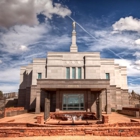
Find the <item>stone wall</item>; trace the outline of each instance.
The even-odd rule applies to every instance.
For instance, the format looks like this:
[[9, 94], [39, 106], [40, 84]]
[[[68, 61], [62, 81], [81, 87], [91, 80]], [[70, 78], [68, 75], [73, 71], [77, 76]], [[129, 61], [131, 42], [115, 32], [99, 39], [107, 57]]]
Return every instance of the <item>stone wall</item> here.
[[124, 110], [119, 110], [118, 112], [122, 114], [131, 116], [136, 117], [136, 111]]
[[[11, 123], [12, 124], [12, 130], [11, 127], [4, 127], [7, 126], [6, 124], [2, 125], [0, 123], [0, 137], [20, 137], [39, 136], [62, 136], [66, 135], [73, 136], [78, 136], [82, 135], [84, 136], [88, 135], [101, 136], [120, 136], [131, 137], [135, 136], [136, 137], [140, 137], [140, 123], [136, 122], [137, 123], [123, 123], [115, 124], [109, 125], [111, 124], [106, 125], [88, 126], [75, 126], [77, 127], [69, 126], [50, 126], [46, 127], [42, 125], [33, 125], [27, 124], [19, 125], [16, 123]], [[7, 123], [7, 124], [11, 124], [9, 123]], [[19, 126], [21, 127], [16, 127]]]
[[118, 114], [119, 113], [126, 115], [137, 117], [140, 116], [139, 108], [135, 108], [123, 107], [122, 110], [118, 110]]
[[18, 106], [20, 107], [24, 107], [25, 106], [26, 94], [26, 88], [24, 89], [19, 89], [18, 102]]
[[30, 99], [31, 97], [30, 96], [31, 92], [31, 88], [29, 87], [24, 88], [26, 89], [19, 89], [18, 103], [18, 107], [25, 107], [25, 109], [29, 110], [30, 108]]
[[24, 107], [11, 107], [9, 108], [5, 108], [5, 115], [3, 116], [8, 117], [9, 117], [21, 114], [26, 113], [27, 113], [27, 110], [24, 110]]

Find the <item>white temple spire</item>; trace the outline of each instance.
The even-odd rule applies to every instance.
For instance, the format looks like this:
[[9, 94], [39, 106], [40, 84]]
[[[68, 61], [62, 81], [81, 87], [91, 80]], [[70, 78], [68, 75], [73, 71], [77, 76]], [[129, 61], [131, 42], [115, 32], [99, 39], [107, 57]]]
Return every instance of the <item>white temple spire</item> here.
[[77, 52], [78, 50], [78, 48], [76, 44], [76, 34], [75, 27], [76, 23], [74, 22], [73, 21], [73, 25], [72, 38], [72, 43], [70, 48], [70, 52]]

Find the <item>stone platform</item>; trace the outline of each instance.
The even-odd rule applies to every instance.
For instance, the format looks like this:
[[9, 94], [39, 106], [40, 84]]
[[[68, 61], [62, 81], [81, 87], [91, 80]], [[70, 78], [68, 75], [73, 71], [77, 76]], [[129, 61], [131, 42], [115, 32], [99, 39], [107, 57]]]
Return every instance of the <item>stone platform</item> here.
[[[12, 117], [5, 118], [0, 120], [0, 137], [18, 137], [47, 136], [89, 136], [87, 135], [96, 136], [119, 136], [124, 137], [122, 136], [129, 137], [140, 137], [140, 121], [139, 123], [140, 119], [135, 120], [138, 122], [130, 122], [130, 119], [134, 119], [121, 114], [113, 113], [109, 115], [109, 123], [101, 124], [78, 125], [63, 125], [59, 124], [59, 125], [38, 124], [36, 123], [37, 121], [37, 117], [38, 115], [36, 114], [26, 113], [28, 114], [24, 114]], [[11, 120], [10, 119], [15, 121], [12, 122], [7, 122]], [[42, 114], [43, 116], [43, 113], [39, 115], [41, 116]]]

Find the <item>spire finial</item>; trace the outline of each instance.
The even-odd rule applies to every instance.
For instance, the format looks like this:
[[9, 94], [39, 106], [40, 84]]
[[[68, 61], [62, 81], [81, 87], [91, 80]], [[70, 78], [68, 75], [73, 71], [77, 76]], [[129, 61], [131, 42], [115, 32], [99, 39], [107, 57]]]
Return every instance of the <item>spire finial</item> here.
[[72, 24], [73, 28], [72, 35], [72, 43], [70, 48], [70, 52], [78, 52], [78, 48], [76, 44], [76, 33], [75, 29], [76, 23], [75, 20]]
[[75, 30], [76, 22], [74, 20], [73, 25], [73, 30]]

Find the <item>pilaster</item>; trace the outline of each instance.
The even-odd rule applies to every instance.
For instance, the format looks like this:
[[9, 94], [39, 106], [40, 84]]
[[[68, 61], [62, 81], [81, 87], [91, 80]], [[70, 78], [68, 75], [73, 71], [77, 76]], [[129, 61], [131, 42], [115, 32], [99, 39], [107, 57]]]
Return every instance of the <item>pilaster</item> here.
[[36, 104], [35, 113], [38, 114], [40, 113], [40, 98], [41, 90], [39, 88], [36, 92]]
[[59, 112], [60, 110], [59, 104], [60, 102], [60, 94], [58, 89], [56, 92], [56, 112]]
[[122, 99], [121, 90], [120, 88], [116, 88], [116, 110], [121, 110], [122, 108], [122, 100], [121, 97]]
[[91, 91], [89, 89], [87, 92], [88, 97], [87, 98], [87, 112], [90, 112], [91, 110]]
[[45, 105], [44, 110], [45, 108], [44, 113], [44, 119], [45, 121], [49, 118], [50, 114], [50, 99], [49, 98], [45, 98]]
[[106, 113], [109, 114], [111, 113], [111, 109], [110, 100], [111, 102], [110, 97], [110, 89], [106, 89], [106, 98], [107, 96], [106, 101]]
[[99, 120], [102, 120], [102, 90], [100, 94], [99, 92]]

